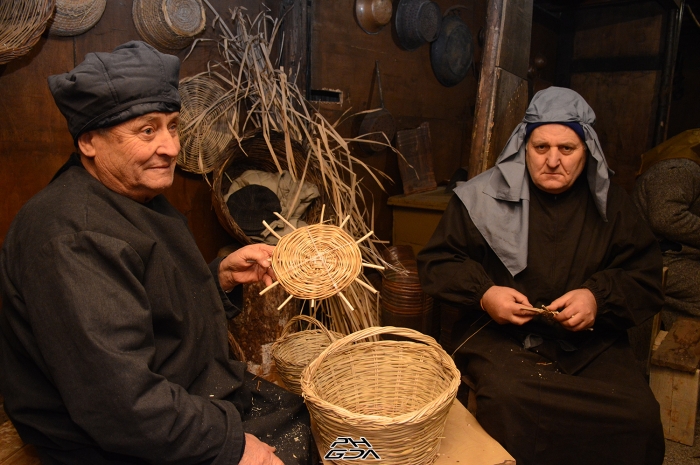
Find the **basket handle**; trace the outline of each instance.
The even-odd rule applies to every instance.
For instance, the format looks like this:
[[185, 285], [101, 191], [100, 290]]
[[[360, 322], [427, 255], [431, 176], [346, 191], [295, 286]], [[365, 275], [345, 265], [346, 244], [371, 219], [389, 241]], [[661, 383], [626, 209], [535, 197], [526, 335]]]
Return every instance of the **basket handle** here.
[[294, 323], [298, 321], [305, 321], [318, 327], [322, 330], [332, 344], [336, 339], [328, 329], [318, 320], [312, 317], [305, 315], [298, 315], [291, 318], [287, 323], [283, 329], [280, 338], [281, 338], [289, 333]]
[[441, 351], [445, 351], [433, 338], [413, 329], [400, 327], [386, 326], [374, 326], [357, 331], [334, 342], [318, 357], [317, 361], [341, 347], [348, 345], [363, 339], [383, 334], [391, 334], [410, 338], [414, 340], [425, 344]]

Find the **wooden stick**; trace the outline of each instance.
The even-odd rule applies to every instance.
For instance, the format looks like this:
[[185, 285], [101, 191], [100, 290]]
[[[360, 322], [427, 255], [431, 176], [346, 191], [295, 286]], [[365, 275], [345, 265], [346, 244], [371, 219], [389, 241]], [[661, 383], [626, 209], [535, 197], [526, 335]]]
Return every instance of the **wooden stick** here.
[[341, 298], [346, 304], [350, 309], [352, 311], [354, 311], [354, 308], [342, 292], [339, 291], [337, 295], [339, 295]]
[[325, 204], [322, 205], [322, 210], [321, 210], [319, 223], [323, 223], [324, 214], [325, 210]]
[[275, 236], [278, 240], [281, 240], [283, 238], [278, 234], [277, 234], [271, 226], [264, 220], [263, 221], [263, 225], [267, 228], [269, 232]]
[[294, 296], [290, 294], [284, 302], [277, 308], [279, 312]]
[[281, 214], [277, 212], [273, 212], [274, 214], [286, 224], [294, 230], [298, 229], [297, 228], [287, 221]]
[[371, 231], [366, 234], [366, 235], [361, 238], [357, 240], [356, 239], [356, 244], [358, 244], [360, 243], [371, 236], [372, 234], [373, 236], [373, 231]]
[[261, 296], [268, 291], [276, 286], [281, 282], [278, 281], [274, 281], [273, 283], [262, 290], [259, 293]]
[[369, 263], [364, 263], [363, 261], [362, 266], [364, 267], [383, 270], [385, 269], [385, 267], [378, 265], [371, 264]]
[[346, 217], [339, 226], [340, 228], [344, 228], [343, 227], [347, 222], [350, 219], [351, 215], [347, 215]]
[[355, 281], [362, 286], [369, 290], [373, 293], [376, 294], [378, 291], [368, 284], [357, 278], [355, 278]]

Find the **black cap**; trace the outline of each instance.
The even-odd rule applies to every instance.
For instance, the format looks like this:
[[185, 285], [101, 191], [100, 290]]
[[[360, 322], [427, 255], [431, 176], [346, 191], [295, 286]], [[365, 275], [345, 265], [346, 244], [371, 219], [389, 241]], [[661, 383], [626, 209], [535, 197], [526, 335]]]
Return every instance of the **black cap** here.
[[152, 112], [174, 112], [180, 110], [181, 103], [178, 91], [180, 60], [175, 56], [161, 53], [151, 46], [141, 41], [131, 41], [116, 47], [112, 53], [88, 53], [83, 61], [71, 71], [63, 74], [48, 76], [49, 86], [57, 106], [67, 121], [69, 130], [75, 143], [81, 134], [91, 130], [113, 126], [133, 118]]
[[269, 223], [277, 219], [273, 212], [281, 212], [281, 207], [280, 200], [274, 192], [265, 186], [255, 184], [251, 184], [241, 188], [230, 195], [227, 200], [227, 205], [231, 216], [239, 227], [246, 235], [251, 236], [260, 234], [265, 228], [262, 222], [264, 220]]

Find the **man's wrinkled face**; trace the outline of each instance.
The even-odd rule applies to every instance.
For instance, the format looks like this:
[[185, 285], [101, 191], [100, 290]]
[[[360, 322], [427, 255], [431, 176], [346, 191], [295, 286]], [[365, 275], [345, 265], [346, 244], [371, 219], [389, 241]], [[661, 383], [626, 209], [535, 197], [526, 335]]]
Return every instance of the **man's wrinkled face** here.
[[583, 143], [576, 133], [569, 127], [559, 124], [545, 124], [534, 129], [531, 134], [526, 147], [526, 165], [534, 184], [540, 189], [551, 194], [559, 194], [569, 189], [583, 171], [586, 161], [586, 150]]
[[84, 163], [87, 170], [110, 189], [134, 200], [141, 202], [148, 201], [172, 185], [176, 159], [180, 146], [178, 134], [179, 112], [167, 113], [153, 112], [130, 120], [102, 131], [92, 131], [79, 137], [79, 145], [82, 154], [88, 158], [88, 163]]

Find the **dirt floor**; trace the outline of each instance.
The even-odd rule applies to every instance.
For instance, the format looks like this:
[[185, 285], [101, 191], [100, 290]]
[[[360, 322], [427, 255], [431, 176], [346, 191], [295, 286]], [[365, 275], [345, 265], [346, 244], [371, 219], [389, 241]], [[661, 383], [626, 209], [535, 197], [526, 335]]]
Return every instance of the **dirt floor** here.
[[678, 443], [672, 441], [666, 440], [666, 451], [664, 465], [695, 465], [700, 464], [700, 411], [696, 418], [695, 439], [693, 446], [689, 446]]

